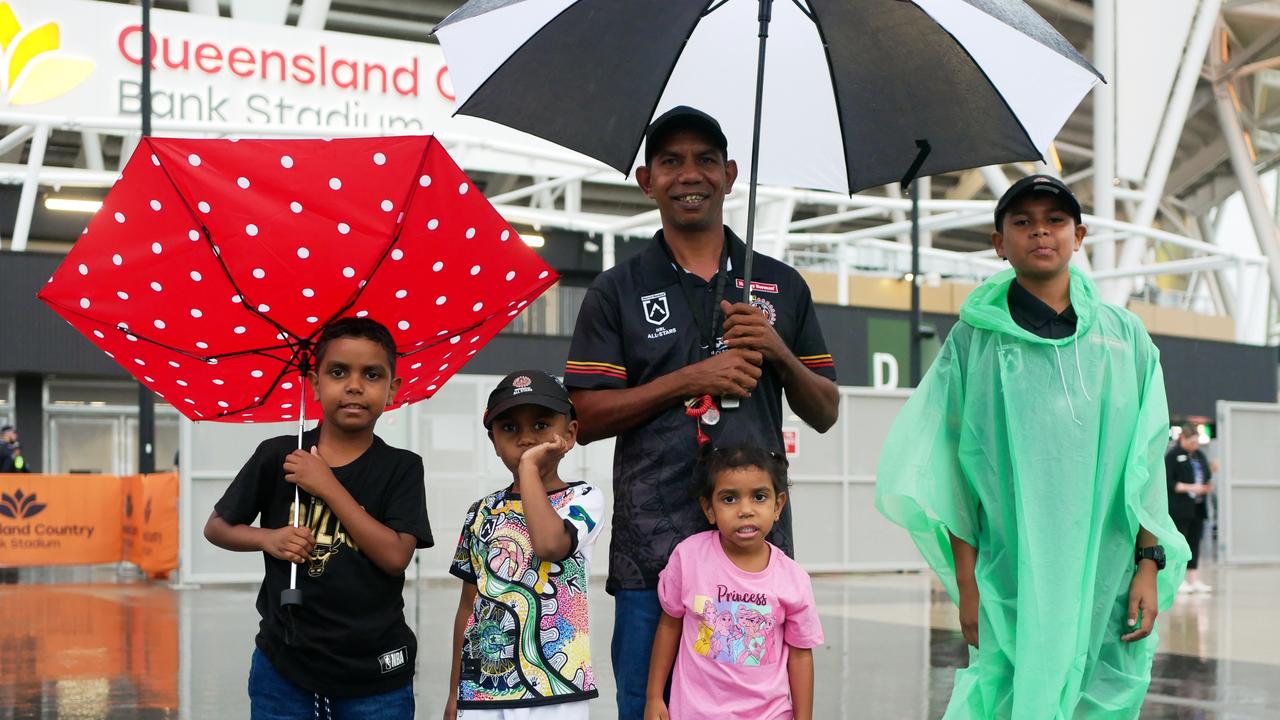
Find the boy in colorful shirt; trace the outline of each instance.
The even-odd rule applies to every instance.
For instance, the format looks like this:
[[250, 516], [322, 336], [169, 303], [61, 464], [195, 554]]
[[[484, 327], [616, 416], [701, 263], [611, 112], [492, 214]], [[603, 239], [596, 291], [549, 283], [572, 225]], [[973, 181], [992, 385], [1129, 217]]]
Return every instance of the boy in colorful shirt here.
[[587, 700], [598, 696], [589, 654], [587, 587], [592, 550], [601, 528], [605, 502], [597, 489], [584, 482], [567, 483], [559, 478], [558, 463], [574, 445], [578, 426], [568, 392], [557, 379], [537, 370], [511, 372], [490, 395], [483, 421], [496, 452], [513, 475], [512, 484], [479, 500], [469, 508], [450, 573], [465, 581], [455, 621], [451, 688], [455, 688], [444, 717], [471, 720], [500, 720], [587, 719]]

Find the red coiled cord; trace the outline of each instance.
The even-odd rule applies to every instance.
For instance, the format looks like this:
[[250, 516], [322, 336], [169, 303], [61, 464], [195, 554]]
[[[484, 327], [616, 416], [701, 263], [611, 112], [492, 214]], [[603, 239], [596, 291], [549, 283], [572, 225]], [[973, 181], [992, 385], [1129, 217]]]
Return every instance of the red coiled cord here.
[[697, 442], [700, 447], [710, 442], [710, 437], [702, 431], [702, 426], [701, 419], [714, 405], [714, 401], [710, 395], [703, 395], [692, 404], [686, 406], [685, 413], [688, 416], [694, 418], [697, 435]]

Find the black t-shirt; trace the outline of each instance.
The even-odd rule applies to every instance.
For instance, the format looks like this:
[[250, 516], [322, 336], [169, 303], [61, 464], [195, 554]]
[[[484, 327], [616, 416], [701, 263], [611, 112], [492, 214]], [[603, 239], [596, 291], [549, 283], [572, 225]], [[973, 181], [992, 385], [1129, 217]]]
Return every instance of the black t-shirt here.
[[[716, 303], [717, 275], [706, 281], [673, 265], [660, 230], [649, 247], [633, 258], [599, 275], [586, 295], [577, 320], [565, 374], [566, 386], [577, 389], [619, 389], [643, 385], [705, 358], [704, 343], [677, 273], [682, 273], [705, 323]], [[690, 481], [697, 452], [695, 421], [686, 415], [682, 404], [617, 437], [614, 459], [614, 505], [607, 590], [656, 588], [658, 574], [680, 540], [708, 528], [704, 515], [690, 494]], [[753, 262], [753, 295], [787, 346], [810, 370], [835, 381], [834, 364], [826, 349], [807, 284], [794, 268], [755, 252]], [[722, 410], [720, 423], [702, 428], [717, 446], [752, 444], [782, 453], [782, 382], [768, 362], [757, 387], [738, 409]], [[741, 269], [745, 261], [745, 244], [725, 227], [729, 247], [729, 281], [723, 282], [725, 299], [737, 303], [742, 297]], [[789, 504], [768, 539], [791, 555], [793, 551]], [[717, 344], [724, 328], [722, 315], [715, 324]]]
[[[262, 618], [256, 643], [279, 673], [306, 690], [334, 697], [364, 696], [388, 692], [412, 681], [417, 650], [416, 639], [403, 618], [403, 574], [387, 575], [360, 551], [322, 500], [301, 492], [301, 523], [310, 527], [318, 542], [306, 564], [298, 566], [297, 583], [304, 600], [288, 618], [279, 605], [280, 593], [289, 587], [291, 564], [264, 553], [265, 575], [256, 606]], [[423, 462], [416, 453], [391, 447], [375, 436], [372, 446], [350, 464], [332, 469], [336, 478], [365, 510], [388, 528], [415, 536], [419, 549], [433, 544], [425, 503]], [[283, 460], [298, 447], [298, 437], [286, 435], [263, 441], [213, 508], [220, 518], [231, 524], [250, 524], [261, 516], [260, 527], [276, 528], [291, 524], [294, 486], [284, 480]], [[318, 429], [304, 434], [303, 448], [318, 443]], [[292, 638], [286, 640], [292, 621]]]
[[1049, 339], [1059, 339], [1071, 337], [1076, 331], [1078, 320], [1077, 314], [1070, 305], [1060, 313], [1021, 286], [1016, 279], [1011, 282], [1007, 297], [1007, 302], [1011, 317], [1020, 327], [1042, 338]]

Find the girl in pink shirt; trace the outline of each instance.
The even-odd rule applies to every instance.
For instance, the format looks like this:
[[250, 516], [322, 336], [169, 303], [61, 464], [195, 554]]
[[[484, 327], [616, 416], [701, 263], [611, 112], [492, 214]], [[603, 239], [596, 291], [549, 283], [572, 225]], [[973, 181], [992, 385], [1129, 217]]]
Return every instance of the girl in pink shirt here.
[[[786, 459], [753, 446], [715, 449], [704, 455], [695, 471], [695, 488], [705, 516], [716, 527], [680, 542], [659, 578], [658, 595], [664, 611], [654, 642], [644, 720], [714, 720], [749, 717], [758, 720], [812, 720], [814, 670], [811, 648], [824, 642], [808, 575], [791, 559], [765, 539], [781, 512], [787, 498]], [[664, 700], [664, 688], [674, 663], [669, 706]]]

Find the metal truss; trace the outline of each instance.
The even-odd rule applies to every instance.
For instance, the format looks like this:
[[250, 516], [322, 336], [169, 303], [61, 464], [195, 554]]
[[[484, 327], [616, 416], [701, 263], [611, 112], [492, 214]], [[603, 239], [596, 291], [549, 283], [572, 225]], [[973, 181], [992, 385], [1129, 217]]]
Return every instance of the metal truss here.
[[[1099, 282], [1107, 299], [1122, 304], [1134, 296], [1237, 319], [1237, 340], [1256, 343], [1276, 343], [1280, 322], [1274, 303], [1280, 284], [1280, 235], [1276, 228], [1275, 199], [1266, 195], [1259, 175], [1280, 166], [1280, 2], [1199, 0], [1143, 183], [1116, 181], [1114, 87], [1100, 85], [1059, 135], [1049, 162], [983, 168], [936, 177], [921, 190], [922, 282], [943, 278], [977, 282], [1004, 267], [989, 249], [993, 201], [1018, 177], [1032, 173], [1055, 173], [1074, 188], [1087, 210], [1087, 251], [1076, 258]], [[439, 137], [507, 219], [521, 228], [553, 228], [584, 233], [584, 241], [599, 246], [605, 268], [613, 264], [620, 239], [649, 237], [660, 225], [657, 213], [628, 177], [572, 152], [440, 133]], [[843, 280], [853, 273], [902, 277], [909, 271], [909, 202], [895, 185], [853, 196], [777, 187], [759, 189], [758, 248], [806, 270], [833, 272]], [[51, 189], [78, 188], [102, 196], [137, 143], [137, 125], [118, 118], [42, 117], [0, 112], [7, 134], [0, 138], [0, 184], [21, 185], [11, 250], [27, 248], [38, 197]], [[444, 0], [425, 5], [404, 0], [375, 0], [367, 14], [340, 0], [308, 0], [287, 9], [287, 23], [400, 37], [408, 21], [424, 27], [460, 3]], [[1116, 48], [1115, 0], [1029, 0], [1032, 5], [1079, 47], [1093, 46], [1094, 62], [1110, 77], [1115, 57], [1097, 48]], [[275, 135], [339, 136], [357, 133], [322, 129], [154, 121], [155, 132], [196, 136]], [[1239, 191], [1258, 241], [1255, 249], [1228, 249], [1217, 237], [1224, 201]], [[725, 202], [730, 224], [743, 223], [747, 193], [735, 193]], [[1250, 308], [1251, 290], [1259, 281], [1271, 287], [1269, 308]], [[218, 12], [218, 0], [189, 3], [192, 12]], [[60, 160], [50, 161], [51, 139], [60, 140]], [[847, 283], [841, 282], [840, 302], [847, 302]], [[1244, 323], [1261, 312], [1264, 322]]]

